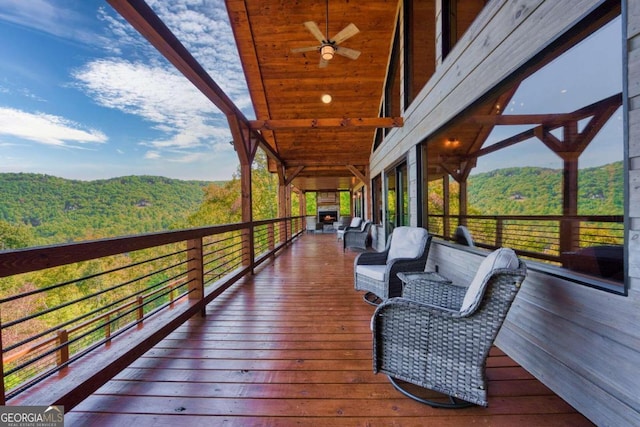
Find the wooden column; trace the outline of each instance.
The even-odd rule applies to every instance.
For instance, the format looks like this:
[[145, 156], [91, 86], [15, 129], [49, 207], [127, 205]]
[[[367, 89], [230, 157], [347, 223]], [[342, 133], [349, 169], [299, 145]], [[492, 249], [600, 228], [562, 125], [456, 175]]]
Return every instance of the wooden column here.
[[[195, 239], [187, 240], [187, 251], [188, 261], [187, 265], [188, 271], [187, 275], [189, 294], [188, 298], [193, 301], [198, 300], [202, 300], [204, 297], [204, 279], [203, 256], [203, 245], [202, 238]], [[206, 313], [204, 304], [200, 313], [202, 317], [205, 317]]]
[[442, 179], [443, 191], [443, 236], [446, 238], [450, 236], [450, 203], [449, 180], [449, 175], [444, 175]]

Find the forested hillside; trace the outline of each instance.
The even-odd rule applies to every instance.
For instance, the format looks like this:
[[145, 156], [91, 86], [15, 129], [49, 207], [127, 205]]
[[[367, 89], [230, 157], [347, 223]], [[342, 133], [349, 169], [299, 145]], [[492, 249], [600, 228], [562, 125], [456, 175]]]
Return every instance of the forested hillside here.
[[0, 177], [0, 227], [13, 227], [14, 238], [28, 241], [6, 246], [17, 247], [46, 244], [166, 230], [185, 226], [187, 217], [199, 208], [204, 199], [204, 188], [212, 183], [201, 181], [188, 181], [150, 176], [131, 176], [92, 181], [69, 180], [52, 176], [26, 173], [2, 173]]
[[[487, 215], [562, 215], [562, 170], [531, 167], [522, 168], [507, 168], [470, 176], [468, 188], [468, 200], [471, 213]], [[622, 162], [617, 162], [600, 167], [581, 169], [579, 175], [578, 209], [580, 215], [622, 215], [624, 204], [623, 190], [624, 186]]]
[[[5, 249], [152, 232], [210, 224], [216, 224], [240, 221], [239, 184], [237, 177], [227, 182], [186, 181], [152, 176], [131, 176], [92, 181], [69, 180], [46, 175], [23, 173], [13, 174], [0, 174], [0, 250]], [[526, 167], [502, 169], [471, 176], [469, 180], [469, 213], [492, 215], [561, 215], [562, 170]], [[600, 167], [579, 170], [579, 213], [585, 215], [621, 215], [623, 211], [623, 180], [622, 161]], [[275, 216], [277, 185], [272, 174], [263, 167], [254, 170], [254, 218], [265, 219]], [[433, 191], [430, 187], [430, 212], [442, 211], [441, 189]], [[451, 194], [452, 204], [457, 205], [457, 187], [452, 183]], [[454, 205], [451, 212], [458, 211]]]

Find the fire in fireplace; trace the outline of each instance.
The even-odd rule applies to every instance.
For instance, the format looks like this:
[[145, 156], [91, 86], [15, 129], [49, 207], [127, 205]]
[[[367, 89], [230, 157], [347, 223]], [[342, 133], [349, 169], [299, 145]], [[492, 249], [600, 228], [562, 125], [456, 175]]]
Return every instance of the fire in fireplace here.
[[335, 210], [319, 210], [318, 213], [318, 222], [325, 224], [333, 224], [333, 222], [337, 221], [337, 211]]

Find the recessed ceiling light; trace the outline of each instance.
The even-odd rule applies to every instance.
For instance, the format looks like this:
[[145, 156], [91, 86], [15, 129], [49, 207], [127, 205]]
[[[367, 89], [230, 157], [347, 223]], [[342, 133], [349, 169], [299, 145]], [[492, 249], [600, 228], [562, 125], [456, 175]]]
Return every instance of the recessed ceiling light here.
[[332, 100], [332, 96], [329, 94], [323, 94], [321, 97], [322, 102], [326, 104], [331, 103]]

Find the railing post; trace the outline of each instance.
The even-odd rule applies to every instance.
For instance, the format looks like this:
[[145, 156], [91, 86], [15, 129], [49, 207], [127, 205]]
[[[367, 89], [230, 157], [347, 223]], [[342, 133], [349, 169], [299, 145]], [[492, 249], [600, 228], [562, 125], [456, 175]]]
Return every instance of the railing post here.
[[275, 233], [274, 231], [275, 223], [269, 223], [267, 226], [267, 233], [268, 245], [269, 251], [273, 251], [275, 247]]
[[56, 353], [57, 355], [57, 366], [60, 366], [69, 361], [68, 335], [68, 331], [65, 329], [57, 331], [57, 337], [56, 341], [58, 349]]
[[[204, 296], [203, 261], [203, 247], [202, 238], [187, 240], [188, 250], [188, 274], [187, 276], [189, 284], [189, 300], [203, 300]], [[206, 313], [204, 303], [201, 310], [201, 316], [204, 317]]]
[[110, 315], [107, 315], [106, 319], [105, 328], [105, 338], [107, 343], [110, 342], [111, 332], [111, 324]]
[[[4, 406], [6, 403], [5, 395], [4, 372], [4, 355], [2, 339], [2, 329], [0, 328], [0, 384], [1, 389], [0, 398], [0, 405]], [[0, 325], [1, 327], [1, 310], [0, 308]]]
[[170, 308], [173, 308], [174, 306], [175, 294], [175, 282], [171, 282], [169, 286], [170, 286], [170, 291], [169, 295], [170, 301]]
[[503, 238], [504, 221], [501, 218], [497, 218], [496, 223], [496, 237], [495, 246], [499, 248], [500, 247], [502, 246]]
[[137, 321], [141, 324], [142, 324], [144, 316], [144, 300], [142, 296], [138, 296], [136, 299], [137, 307]]

